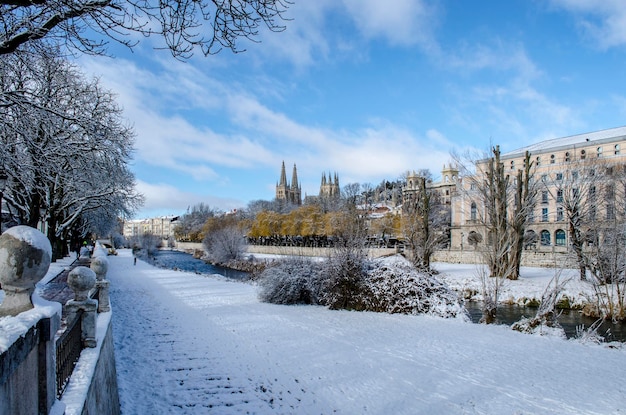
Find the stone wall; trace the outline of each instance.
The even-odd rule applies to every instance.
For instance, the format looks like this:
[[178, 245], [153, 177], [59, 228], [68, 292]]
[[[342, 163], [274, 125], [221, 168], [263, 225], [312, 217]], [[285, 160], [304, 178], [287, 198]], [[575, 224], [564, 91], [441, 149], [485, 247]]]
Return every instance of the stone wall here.
[[[541, 251], [528, 250], [523, 252], [521, 265], [530, 267], [563, 268], [576, 268], [576, 264], [574, 258], [570, 253], [562, 251], [553, 251], [549, 250]], [[476, 264], [481, 263], [482, 257], [480, 250], [440, 250], [435, 253], [432, 258], [433, 262]]]
[[44, 318], [35, 324], [4, 351], [0, 356], [0, 414], [38, 414], [51, 408], [55, 397], [55, 380], [54, 360], [52, 356], [54, 332], [58, 326], [59, 316], [54, 316], [50, 318]]
[[[576, 268], [575, 260], [572, 254], [563, 249], [553, 248], [544, 248], [546, 249], [530, 250], [524, 251], [522, 258], [522, 266], [537, 267], [555, 267]], [[298, 247], [247, 245], [247, 252], [251, 254], [286, 255], [292, 255], [322, 257], [328, 257], [333, 250], [330, 248], [320, 248]], [[480, 251], [471, 249], [459, 250], [437, 250], [432, 258], [432, 262], [458, 263], [475, 264], [480, 263], [482, 259]], [[198, 250], [203, 250], [202, 243], [180, 242], [176, 242], [176, 248], [174, 249], [191, 253]], [[374, 258], [382, 257], [398, 253], [395, 248], [375, 248], [368, 250], [369, 257]]]

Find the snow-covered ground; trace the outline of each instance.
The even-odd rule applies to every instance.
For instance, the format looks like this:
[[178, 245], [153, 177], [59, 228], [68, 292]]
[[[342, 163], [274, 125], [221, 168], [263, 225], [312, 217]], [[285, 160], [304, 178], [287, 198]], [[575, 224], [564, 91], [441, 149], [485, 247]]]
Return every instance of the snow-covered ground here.
[[621, 381], [626, 369], [626, 351], [551, 337], [531, 336], [512, 331], [507, 326], [486, 326], [425, 316], [413, 316], [327, 310], [322, 307], [273, 305], [258, 302], [255, 285], [230, 281], [223, 278], [159, 269], [140, 261], [134, 267], [130, 251], [121, 250], [117, 257], [109, 257], [114, 334], [118, 376], [123, 414], [200, 414], [204, 413], [309, 414], [603, 414], [622, 413], [626, 407], [626, 384]]
[[[555, 269], [532, 267], [521, 267], [520, 272], [520, 277], [517, 281], [504, 280], [499, 297], [500, 302], [512, 304], [525, 305], [530, 299], [540, 301], [544, 292], [549, 285], [554, 286], [553, 278], [557, 275], [560, 282], [566, 283], [561, 295], [568, 298], [571, 306], [579, 308], [590, 301], [595, 294], [591, 283], [580, 280], [578, 270], [568, 269]], [[432, 265], [439, 273], [439, 278], [447, 283], [449, 287], [461, 293], [471, 291], [473, 300], [481, 300], [481, 274], [487, 272], [481, 269], [479, 265], [471, 264], [458, 264], [436, 263]]]

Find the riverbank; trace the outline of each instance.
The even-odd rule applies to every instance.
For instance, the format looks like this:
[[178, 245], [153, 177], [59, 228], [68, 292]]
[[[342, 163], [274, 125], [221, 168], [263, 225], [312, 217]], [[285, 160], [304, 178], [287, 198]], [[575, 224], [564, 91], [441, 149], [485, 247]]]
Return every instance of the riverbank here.
[[[535, 307], [541, 302], [542, 296], [557, 273], [564, 287], [559, 300], [559, 307], [568, 310], [579, 310], [592, 317], [597, 317], [596, 296], [593, 285], [589, 282], [579, 280], [577, 269], [562, 269], [546, 267], [535, 267], [525, 266], [521, 268], [520, 279], [513, 281], [505, 280], [500, 290], [499, 302], [503, 304]], [[481, 270], [479, 265], [470, 263], [433, 262], [433, 268], [439, 273], [439, 277], [467, 301], [483, 301], [482, 294]], [[243, 261], [235, 261], [218, 265], [251, 273], [253, 279], [272, 261], [285, 256], [300, 255], [292, 249], [280, 251], [276, 253], [264, 253], [257, 247], [251, 246]], [[188, 244], [177, 245], [177, 249], [193, 252], [201, 247], [201, 244]], [[394, 250], [382, 252], [376, 249], [376, 254], [371, 257], [389, 257], [395, 254]], [[322, 259], [326, 256], [309, 256], [310, 252], [306, 250], [307, 257]]]
[[258, 302], [256, 285], [233, 282], [224, 278], [160, 269], [139, 261], [134, 266], [130, 251], [122, 250], [118, 256], [110, 258], [109, 271], [118, 375], [122, 413], [186, 414], [191, 412], [305, 414], [333, 413], [388, 414], [511, 413], [546, 414], [608, 414], [623, 411], [626, 400], [619, 378], [626, 368], [625, 349], [561, 339], [521, 334], [506, 327], [470, 324], [460, 319], [442, 319], [436, 317], [363, 312], [336, 311], [314, 306], [283, 306]]

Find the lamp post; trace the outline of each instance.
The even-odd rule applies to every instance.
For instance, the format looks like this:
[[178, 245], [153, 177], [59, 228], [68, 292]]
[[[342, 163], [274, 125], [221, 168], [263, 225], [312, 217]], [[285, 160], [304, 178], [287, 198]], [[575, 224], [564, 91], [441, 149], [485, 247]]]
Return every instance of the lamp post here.
[[2, 232], [2, 226], [3, 222], [2, 207], [3, 193], [5, 189], [8, 179], [7, 175], [5, 173], [1, 172], [0, 173], [0, 235]]

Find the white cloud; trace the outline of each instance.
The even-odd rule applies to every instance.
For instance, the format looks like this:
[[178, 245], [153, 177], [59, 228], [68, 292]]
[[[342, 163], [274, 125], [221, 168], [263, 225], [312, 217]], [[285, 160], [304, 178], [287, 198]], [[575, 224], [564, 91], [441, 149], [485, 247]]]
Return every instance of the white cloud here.
[[436, 9], [425, 1], [409, 0], [393, 0], [389, 1], [371, 0], [343, 0], [344, 5], [362, 34], [368, 39], [381, 37], [393, 45], [400, 45], [404, 46], [417, 45], [430, 49], [434, 42], [432, 34], [433, 26], [436, 22]]
[[452, 69], [460, 73], [475, 72], [486, 70], [501, 72], [510, 72], [518, 79], [522, 79], [529, 81], [537, 78], [542, 74], [536, 65], [528, 55], [524, 47], [521, 43], [511, 42], [507, 42], [500, 40], [496, 40], [488, 44], [462, 44], [457, 51], [450, 52], [439, 57], [440, 63], [444, 67]]
[[622, 46], [626, 45], [626, 8], [623, 0], [552, 0], [551, 4], [555, 7], [562, 9], [574, 14], [577, 18], [577, 23], [585, 35], [591, 37], [596, 44], [601, 48], [605, 49]]
[[212, 195], [189, 192], [182, 191], [171, 185], [162, 183], [149, 183], [138, 179], [137, 184], [137, 190], [145, 196], [146, 202], [142, 209], [143, 216], [177, 215], [185, 213], [188, 207], [203, 203], [223, 211], [228, 211], [234, 208], [240, 208], [246, 204], [240, 200], [225, 198], [220, 198]]

